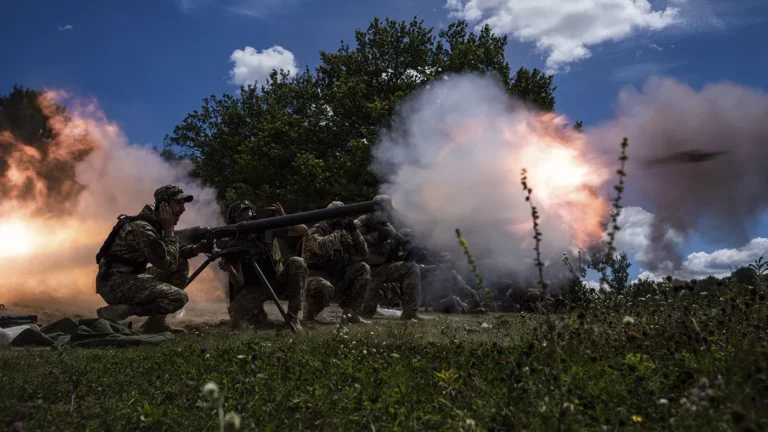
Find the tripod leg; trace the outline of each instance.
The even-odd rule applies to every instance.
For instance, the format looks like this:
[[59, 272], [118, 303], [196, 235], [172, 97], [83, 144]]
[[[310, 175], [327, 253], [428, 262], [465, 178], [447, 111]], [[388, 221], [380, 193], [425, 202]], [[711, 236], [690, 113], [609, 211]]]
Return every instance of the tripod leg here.
[[286, 313], [277, 296], [261, 270], [254, 260], [250, 259], [245, 261], [258, 276], [262, 284], [263, 288], [267, 290], [285, 321], [289, 326], [294, 334], [296, 333], [296, 329], [291, 319], [290, 315]]
[[188, 287], [191, 283], [208, 265], [219, 257], [217, 254], [209, 256], [200, 267], [198, 267], [192, 275], [190, 275], [184, 287], [183, 288]]

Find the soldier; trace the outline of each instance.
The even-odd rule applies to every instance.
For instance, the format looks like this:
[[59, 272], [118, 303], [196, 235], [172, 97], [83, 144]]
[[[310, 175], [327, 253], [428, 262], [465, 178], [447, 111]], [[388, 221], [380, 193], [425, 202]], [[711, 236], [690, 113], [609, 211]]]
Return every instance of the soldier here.
[[[297, 330], [301, 329], [298, 317], [301, 310], [302, 299], [304, 299], [307, 276], [307, 267], [305, 261], [296, 255], [295, 247], [291, 249], [289, 236], [301, 236], [307, 232], [306, 225], [297, 225], [272, 231], [274, 237], [269, 256], [257, 262], [279, 299], [288, 301], [288, 312], [292, 317], [293, 323]], [[231, 293], [235, 294], [229, 309], [231, 325], [236, 328], [240, 327], [243, 320], [247, 319], [255, 312], [254, 323], [262, 327], [270, 322], [263, 306], [266, 301], [271, 299], [266, 289], [262, 288], [258, 275], [253, 273], [250, 267], [244, 264], [242, 260], [228, 260], [224, 256], [219, 263], [219, 267], [228, 274]], [[232, 224], [249, 221], [253, 213], [253, 207], [249, 201], [236, 201], [227, 210], [227, 223]], [[284, 216], [285, 212], [278, 202], [267, 209], [275, 216]]]
[[410, 229], [401, 229], [398, 234], [406, 240], [403, 244], [406, 254], [406, 260], [418, 263], [422, 281], [422, 305], [427, 309], [431, 309], [437, 312], [450, 313], [471, 313], [476, 312], [481, 313], [486, 312], [482, 307], [479, 294], [467, 284], [455, 269], [455, 264], [448, 252], [440, 253], [437, 261], [432, 261], [426, 251], [412, 247], [413, 236]]
[[[364, 261], [368, 254], [368, 249], [353, 219], [337, 219], [318, 223], [305, 234], [302, 243], [302, 255], [308, 266], [310, 278], [307, 283], [307, 308], [304, 314], [304, 320], [311, 321], [334, 299], [338, 297], [344, 316], [348, 317], [349, 322], [356, 323], [364, 322], [360, 317], [360, 311], [370, 283], [370, 268]], [[334, 201], [327, 208], [334, 208], [343, 206], [342, 202]]]
[[179, 186], [165, 185], [154, 191], [155, 206], [146, 205], [137, 216], [121, 216], [97, 255], [98, 271], [96, 279], [96, 291], [109, 304], [97, 310], [97, 316], [112, 321], [124, 320], [131, 316], [148, 316], [142, 328], [145, 333], [157, 333], [166, 331], [181, 332], [185, 330], [168, 326], [165, 315], [179, 311], [188, 301], [188, 295], [184, 292], [189, 272], [188, 260], [202, 253], [206, 248], [205, 241], [193, 246], [179, 244], [179, 239], [174, 234], [174, 228], [185, 209], [185, 204], [193, 201], [193, 195], [185, 194]]
[[[389, 212], [379, 211], [372, 214], [363, 215], [355, 221], [366, 242], [369, 253], [366, 261], [371, 268], [371, 287], [366, 296], [362, 313], [363, 318], [372, 318], [383, 299], [393, 295], [388, 288], [393, 287], [399, 287], [403, 310], [401, 320], [420, 319], [416, 312], [421, 302], [421, 277], [416, 263], [403, 261], [404, 255], [401, 245], [402, 239], [390, 223], [391, 216]], [[374, 201], [391, 199], [385, 195], [375, 196]]]

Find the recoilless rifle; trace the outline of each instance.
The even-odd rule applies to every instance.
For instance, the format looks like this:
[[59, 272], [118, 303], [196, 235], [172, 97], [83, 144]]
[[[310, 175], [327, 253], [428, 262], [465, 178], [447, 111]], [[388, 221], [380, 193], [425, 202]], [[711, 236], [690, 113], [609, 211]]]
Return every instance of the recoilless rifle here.
[[175, 233], [183, 244], [196, 244], [204, 240], [209, 246], [209, 251], [205, 252], [207, 258], [189, 277], [186, 284], [187, 287], [209, 264], [222, 257], [234, 262], [240, 259], [256, 275], [261, 283], [261, 288], [267, 291], [287, 324], [295, 334], [296, 329], [292, 321], [292, 316], [286, 312], [266, 277], [257, 262], [266, 258], [269, 259], [273, 236], [272, 231], [303, 224], [307, 225], [327, 220], [342, 219], [382, 211], [390, 211], [392, 207], [391, 200], [380, 200], [355, 203], [333, 208], [321, 209], [281, 216], [275, 216], [256, 211], [251, 221], [215, 227], [193, 227], [175, 231]]

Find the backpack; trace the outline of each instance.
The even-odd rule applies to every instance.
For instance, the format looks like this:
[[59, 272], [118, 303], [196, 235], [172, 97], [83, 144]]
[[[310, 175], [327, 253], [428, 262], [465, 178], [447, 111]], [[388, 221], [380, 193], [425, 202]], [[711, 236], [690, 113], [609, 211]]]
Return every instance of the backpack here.
[[148, 223], [160, 232], [160, 228], [154, 220], [141, 215], [129, 216], [122, 214], [117, 217], [118, 221], [114, 226], [96, 255], [96, 263], [99, 264], [102, 259], [106, 259], [107, 269], [111, 268], [111, 264], [113, 261], [121, 264], [138, 268], [147, 266], [147, 262], [135, 262], [124, 258], [111, 255], [110, 251], [115, 241], [118, 234], [123, 226], [129, 222], [138, 221], [143, 221]]

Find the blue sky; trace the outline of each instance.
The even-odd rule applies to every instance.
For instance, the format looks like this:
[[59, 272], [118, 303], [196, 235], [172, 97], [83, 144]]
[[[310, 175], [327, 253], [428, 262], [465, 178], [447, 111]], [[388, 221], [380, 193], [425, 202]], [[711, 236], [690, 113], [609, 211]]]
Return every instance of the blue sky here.
[[[299, 68], [318, 64], [320, 50], [336, 51], [342, 39], [352, 43], [355, 28], [364, 28], [375, 16], [406, 20], [416, 15], [437, 28], [463, 16], [473, 25], [487, 19], [500, 31], [511, 34], [507, 57], [513, 69], [520, 66], [556, 69], [556, 110], [590, 126], [611, 118], [618, 91], [625, 85], [639, 85], [651, 74], [669, 75], [698, 88], [709, 82], [728, 80], [768, 92], [768, 2], [761, 0], [684, 0], [652, 1], [646, 10], [631, 6], [639, 0], [606, 0], [615, 7], [567, 15], [569, 6], [591, 4], [594, 0], [542, 0], [537, 11], [516, 0], [499, 1], [506, 9], [483, 6], [489, 3], [476, 0], [392, 0], [387, 2], [358, 0], [141, 0], [121, 1], [27, 0], [1, 2], [0, 15], [5, 18], [0, 34], [6, 42], [0, 74], [0, 88], [5, 93], [16, 83], [36, 88], [55, 86], [82, 97], [96, 97], [109, 118], [118, 123], [134, 143], [158, 145], [187, 114], [200, 106], [202, 97], [238, 90], [230, 81], [231, 54], [248, 46], [260, 51], [279, 46], [291, 52]], [[684, 248], [688, 252], [735, 245], [708, 245], [694, 237]], [[768, 219], [754, 229], [753, 236], [766, 232]], [[526, 33], [530, 41], [521, 42], [514, 32]], [[536, 50], [536, 42], [546, 50]]]

